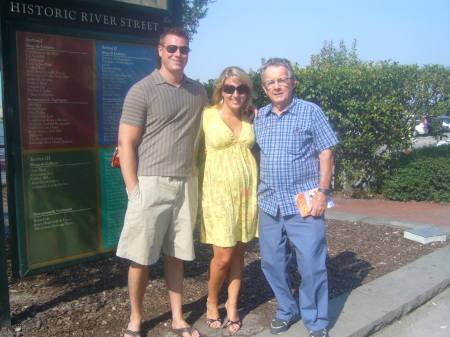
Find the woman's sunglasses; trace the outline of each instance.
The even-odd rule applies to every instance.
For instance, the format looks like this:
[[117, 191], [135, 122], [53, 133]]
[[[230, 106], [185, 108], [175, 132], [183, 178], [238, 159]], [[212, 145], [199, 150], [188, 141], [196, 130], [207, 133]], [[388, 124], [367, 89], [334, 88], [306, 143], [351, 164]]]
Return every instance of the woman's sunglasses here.
[[170, 45], [166, 46], [162, 45], [161, 46], [166, 49], [168, 53], [176, 53], [178, 49], [180, 49], [180, 53], [184, 55], [188, 55], [190, 51], [191, 51], [189, 47], [185, 46], [181, 46], [179, 47], [175, 45]]
[[233, 85], [224, 85], [223, 87], [223, 91], [227, 94], [233, 94], [237, 89], [238, 94], [247, 94], [248, 92], [248, 87], [245, 85], [240, 85], [237, 87], [236, 87]]

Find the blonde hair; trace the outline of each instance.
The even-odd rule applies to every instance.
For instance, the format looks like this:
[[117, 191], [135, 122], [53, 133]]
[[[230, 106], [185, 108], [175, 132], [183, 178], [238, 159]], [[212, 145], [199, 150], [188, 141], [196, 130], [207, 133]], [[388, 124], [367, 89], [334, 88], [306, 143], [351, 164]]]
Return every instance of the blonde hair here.
[[249, 77], [244, 70], [238, 67], [234, 66], [233, 67], [229, 67], [224, 70], [216, 81], [215, 85], [215, 89], [212, 98], [212, 105], [222, 105], [223, 103], [222, 91], [225, 84], [225, 81], [229, 78], [233, 79], [239, 82], [248, 87], [248, 92], [246, 98], [242, 107], [242, 111], [246, 111], [250, 105], [254, 96], [253, 86], [252, 82]]

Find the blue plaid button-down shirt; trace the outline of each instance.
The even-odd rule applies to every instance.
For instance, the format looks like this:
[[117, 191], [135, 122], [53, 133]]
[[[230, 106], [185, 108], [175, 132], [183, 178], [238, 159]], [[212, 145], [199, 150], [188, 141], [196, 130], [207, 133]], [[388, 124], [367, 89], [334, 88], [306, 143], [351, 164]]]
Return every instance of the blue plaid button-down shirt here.
[[292, 102], [288, 109], [279, 116], [274, 112], [272, 104], [267, 105], [259, 110], [258, 115], [254, 122], [254, 127], [257, 142], [261, 150], [260, 155], [260, 184], [258, 190], [258, 206], [266, 213], [276, 216], [278, 208], [283, 216], [299, 213], [295, 200], [295, 195], [318, 187], [320, 174], [318, 154], [322, 151], [328, 149], [337, 144], [338, 140], [322, 110], [314, 104], [294, 97]]

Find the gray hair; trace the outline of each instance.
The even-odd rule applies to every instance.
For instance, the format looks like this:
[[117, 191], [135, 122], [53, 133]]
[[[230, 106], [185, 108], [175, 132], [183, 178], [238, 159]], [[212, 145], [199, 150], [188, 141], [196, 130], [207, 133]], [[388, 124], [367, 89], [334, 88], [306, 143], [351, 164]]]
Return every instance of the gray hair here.
[[265, 62], [260, 69], [261, 79], [262, 83], [266, 82], [265, 81], [264, 77], [264, 73], [266, 69], [272, 66], [278, 67], [280, 66], [285, 67], [288, 71], [289, 78], [292, 78], [294, 75], [294, 71], [290, 61], [284, 58], [271, 58]]

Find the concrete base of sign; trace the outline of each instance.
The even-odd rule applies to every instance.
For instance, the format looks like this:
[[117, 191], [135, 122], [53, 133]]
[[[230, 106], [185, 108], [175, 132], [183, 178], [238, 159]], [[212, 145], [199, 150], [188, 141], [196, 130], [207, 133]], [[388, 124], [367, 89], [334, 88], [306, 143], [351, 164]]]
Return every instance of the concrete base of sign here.
[[424, 228], [420, 228], [416, 229], [406, 230], [404, 233], [404, 238], [405, 238], [425, 244], [438, 241], [446, 241], [446, 235], [442, 233], [430, 229]]

